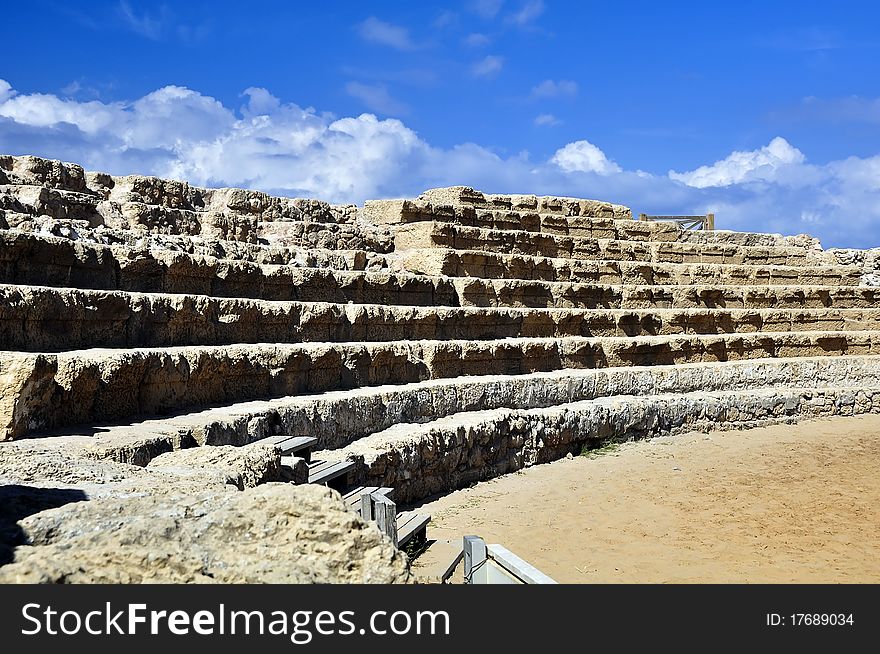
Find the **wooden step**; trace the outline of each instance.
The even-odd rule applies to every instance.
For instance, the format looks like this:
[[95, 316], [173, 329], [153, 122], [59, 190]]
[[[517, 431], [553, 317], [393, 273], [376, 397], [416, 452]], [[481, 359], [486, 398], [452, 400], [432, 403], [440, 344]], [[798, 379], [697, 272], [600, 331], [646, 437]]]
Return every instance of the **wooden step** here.
[[[382, 502], [391, 507], [382, 511], [384, 525], [379, 526], [387, 526], [387, 520], [391, 517], [396, 516], [396, 509], [389, 496], [393, 491], [392, 487], [357, 486], [342, 496], [348, 508], [359, 514], [363, 519], [377, 521], [377, 502]], [[393, 532], [393, 537], [396, 537], [396, 520]]]
[[361, 496], [364, 494], [375, 494], [390, 497], [392, 494], [394, 489], [390, 487], [362, 486], [358, 486], [343, 494], [343, 498], [346, 504], [350, 507], [357, 507], [361, 500]]
[[431, 515], [406, 511], [398, 514], [397, 521], [398, 547], [402, 548], [410, 541], [416, 538], [425, 539], [427, 526], [431, 519]]
[[273, 444], [280, 448], [282, 457], [295, 454], [298, 454], [300, 458], [310, 461], [312, 448], [317, 444], [317, 438], [308, 436], [295, 436], [283, 434], [269, 437], [262, 442], [269, 444]]
[[309, 483], [325, 485], [341, 491], [347, 487], [347, 481], [348, 473], [355, 468], [355, 461], [345, 460], [343, 461], [314, 461], [310, 462], [309, 471]]

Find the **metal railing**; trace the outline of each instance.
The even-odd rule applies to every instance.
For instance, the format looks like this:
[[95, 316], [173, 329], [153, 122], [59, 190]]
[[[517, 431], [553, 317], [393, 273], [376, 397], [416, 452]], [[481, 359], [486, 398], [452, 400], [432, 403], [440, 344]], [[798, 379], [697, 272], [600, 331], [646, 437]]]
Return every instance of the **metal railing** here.
[[670, 215], [666, 216], [662, 215], [648, 215], [643, 213], [639, 215], [639, 221], [660, 221], [675, 222], [684, 229], [693, 230], [701, 230], [706, 231], [715, 229], [714, 220], [715, 216], [714, 213], [709, 213], [704, 216], [696, 216], [688, 215], [676, 216]]

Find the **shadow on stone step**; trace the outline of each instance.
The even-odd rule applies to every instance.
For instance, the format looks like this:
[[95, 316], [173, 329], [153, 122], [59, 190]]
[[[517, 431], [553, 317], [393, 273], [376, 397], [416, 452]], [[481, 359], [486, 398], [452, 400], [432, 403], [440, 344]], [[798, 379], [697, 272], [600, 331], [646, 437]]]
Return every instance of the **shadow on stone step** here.
[[45, 510], [62, 506], [68, 503], [82, 501], [88, 499], [84, 491], [73, 489], [43, 488], [20, 485], [1, 485], [0, 490], [0, 566], [9, 563], [13, 560], [15, 548], [25, 542], [25, 534], [17, 522], [22, 519]]

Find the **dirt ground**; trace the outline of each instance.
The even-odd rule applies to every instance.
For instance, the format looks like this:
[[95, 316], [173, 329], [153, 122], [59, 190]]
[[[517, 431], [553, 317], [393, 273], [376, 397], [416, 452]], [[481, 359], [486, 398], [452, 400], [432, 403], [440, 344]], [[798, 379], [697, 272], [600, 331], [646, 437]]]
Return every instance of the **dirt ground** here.
[[822, 420], [748, 430], [690, 434], [625, 444], [615, 451], [591, 457], [583, 456], [538, 466], [460, 490], [420, 508], [432, 514], [429, 539], [457, 539], [468, 533], [505, 546], [561, 583], [708, 583], [880, 582], [880, 415]]

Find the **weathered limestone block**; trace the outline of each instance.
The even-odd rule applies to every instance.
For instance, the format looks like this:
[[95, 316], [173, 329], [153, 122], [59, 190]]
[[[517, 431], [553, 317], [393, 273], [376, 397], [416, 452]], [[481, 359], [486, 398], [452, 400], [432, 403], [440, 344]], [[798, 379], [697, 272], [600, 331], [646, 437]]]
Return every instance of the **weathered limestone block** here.
[[[226, 259], [203, 254], [209, 252], [229, 256], [228, 248], [193, 247], [193, 255], [181, 250], [115, 245], [110, 247], [100, 244], [41, 235], [5, 231], [0, 234], [0, 283], [115, 289], [149, 292], [166, 292], [285, 300], [389, 302], [399, 304], [451, 304], [452, 286], [442, 281], [368, 273], [366, 284], [363, 276], [345, 276], [344, 270], [378, 269], [386, 263], [359, 250], [338, 252], [279, 250], [250, 253], [255, 262], [238, 258]], [[76, 230], [78, 226], [58, 224], [59, 229]], [[267, 261], [286, 261], [285, 265], [261, 262]], [[343, 272], [332, 272], [329, 267]], [[138, 241], [126, 241], [135, 245]]]
[[715, 392], [667, 393], [639, 397], [622, 395], [525, 410], [497, 409], [456, 414], [419, 425], [398, 424], [359, 440], [342, 449], [324, 453], [340, 460], [351, 459], [359, 464], [354, 474], [359, 484], [394, 487], [396, 502], [412, 502], [538, 463], [548, 462], [610, 440], [618, 442], [674, 434], [684, 431], [750, 427], [805, 418], [875, 411], [880, 392], [876, 387], [839, 390], [835, 388], [781, 388]]
[[545, 199], [537, 198], [534, 203], [538, 209], [521, 207], [531, 203], [519, 201], [518, 208], [513, 209], [512, 201], [506, 196], [476, 204], [447, 203], [446, 193], [434, 195], [429, 193], [416, 200], [367, 200], [361, 215], [365, 220], [380, 225], [396, 225], [424, 221], [435, 221], [482, 228], [521, 230], [593, 238], [627, 238], [631, 229], [637, 230], [647, 240], [675, 240], [679, 229], [673, 225], [652, 222], [648, 227], [630, 228], [629, 209], [594, 201], [576, 201], [565, 208], [560, 204], [555, 212], [548, 212], [550, 207], [557, 207], [552, 202], [541, 204]]
[[121, 215], [130, 229], [140, 229], [168, 234], [199, 235], [202, 229], [198, 214], [190, 209], [171, 208], [138, 202], [129, 201], [121, 203], [120, 208]]
[[86, 187], [93, 193], [97, 195], [100, 200], [108, 200], [116, 183], [114, 177], [106, 173], [90, 171], [85, 172]]
[[14, 353], [0, 352], [0, 417], [0, 441], [10, 439], [30, 426], [28, 415], [48, 399], [52, 392], [51, 378], [57, 370], [57, 362], [50, 357], [37, 354], [25, 355]]
[[418, 198], [436, 205], [471, 205], [475, 207], [517, 211], [529, 210], [544, 214], [554, 214], [566, 216], [578, 216], [592, 218], [608, 218], [629, 220], [633, 217], [629, 208], [605, 202], [575, 198], [546, 196], [485, 194], [470, 187], [457, 186], [453, 187], [430, 189], [422, 193]]
[[366, 200], [362, 214], [364, 219], [377, 225], [386, 225], [412, 222], [426, 219], [430, 216], [433, 216], [431, 204], [427, 202], [408, 200]]
[[419, 199], [425, 200], [433, 204], [446, 205], [466, 204], [481, 205], [486, 203], [486, 196], [481, 192], [469, 187], [463, 186], [453, 186], [455, 187], [436, 188], [427, 190], [420, 194]]
[[67, 504], [20, 520], [28, 544], [17, 547], [14, 562], [0, 568], [0, 583], [403, 583], [411, 581], [407, 559], [375, 526], [365, 523], [354, 513], [347, 510], [336, 491], [312, 485], [268, 484], [239, 493], [207, 492], [98, 499]]
[[[228, 239], [256, 243], [255, 228], [257, 221], [297, 221], [355, 225], [359, 209], [353, 205], [332, 205], [318, 200], [273, 197], [261, 192], [241, 189], [201, 189], [184, 182], [137, 175], [115, 177], [102, 173], [84, 173], [79, 166], [31, 157], [4, 157], [0, 158], [1, 184], [6, 190], [0, 193], [0, 208], [20, 214], [42, 215], [57, 219], [87, 220], [93, 228], [105, 224], [117, 229], [131, 229], [175, 235], [199, 235], [211, 239]], [[22, 218], [14, 221], [16, 225], [30, 222]], [[21, 195], [21, 202], [12, 207], [17, 195]], [[22, 228], [35, 231], [28, 223]]]
[[[98, 200], [94, 195], [35, 185], [0, 185], [0, 207], [16, 212], [36, 217], [46, 217], [55, 219], [85, 221], [89, 227], [96, 227], [103, 224], [103, 220], [96, 208]], [[24, 221], [19, 220], [16, 227]]]
[[861, 281], [863, 285], [868, 286], [876, 287], [880, 286], [880, 248], [874, 248], [865, 250], [847, 249], [832, 249], [827, 252], [841, 265], [853, 265], [857, 266], [861, 269], [862, 273]]
[[[13, 227], [19, 223], [33, 218], [33, 208], [22, 203], [17, 192], [13, 190], [20, 187], [10, 186], [0, 186], [0, 210], [5, 214], [12, 214], [12, 216], [23, 216], [20, 219], [16, 218], [12, 220]], [[9, 229], [9, 223], [7, 222], [7, 227], [3, 229]]]
[[310, 469], [309, 464], [304, 458], [293, 456], [286, 456], [282, 463], [281, 476], [282, 480], [295, 484], [304, 484], [308, 483]]
[[215, 240], [237, 241], [254, 244], [258, 242], [258, 219], [253, 216], [246, 216], [224, 212], [208, 211], [196, 215], [200, 225], [201, 236], [206, 239]]
[[130, 202], [145, 204], [167, 208], [193, 211], [205, 208], [204, 191], [185, 182], [138, 175], [109, 178], [95, 176], [95, 181], [100, 183], [102, 191], [110, 190], [106, 198], [122, 204]]
[[[4, 485], [71, 487], [88, 487], [115, 483], [123, 480], [145, 478], [151, 476], [142, 467], [121, 461], [123, 457], [121, 439], [119, 456], [112, 459], [102, 459], [94, 456], [84, 439], [73, 440], [62, 437], [57, 442], [52, 439], [36, 439], [4, 444], [0, 449], [0, 483]], [[146, 442], [131, 441], [131, 446], [146, 448]]]
[[[698, 364], [586, 370], [566, 370], [520, 375], [432, 380], [413, 385], [360, 390], [349, 393], [333, 393], [311, 398], [286, 398], [253, 405], [251, 410], [281, 423], [286, 431], [316, 435], [322, 448], [338, 448], [397, 424], [424, 422], [456, 413], [499, 408], [535, 408], [606, 396], [685, 392], [704, 390], [744, 390], [761, 387], [822, 385], [843, 387], [876, 385], [880, 379], [880, 367], [869, 357], [846, 357], [732, 362], [721, 364]], [[241, 418], [238, 413], [216, 410], [202, 415], [199, 429], [219, 442], [240, 442]]]
[[206, 470], [220, 473], [225, 476], [226, 482], [240, 489], [251, 488], [264, 483], [284, 480], [282, 475], [280, 450], [274, 446], [260, 443], [240, 447], [228, 446], [212, 446], [189, 448], [161, 454], [149, 462], [148, 468], [183, 475]]
[[379, 229], [371, 225], [293, 221], [276, 221], [270, 222], [260, 221], [257, 227], [258, 238], [269, 245], [286, 247], [319, 248], [334, 250], [361, 250], [381, 253], [390, 252], [393, 248], [392, 236], [385, 230]]
[[259, 215], [271, 206], [271, 197], [262, 192], [235, 188], [222, 188], [220, 189], [213, 189], [206, 192], [206, 202], [209, 209], [215, 211], [229, 210], [240, 213]]
[[220, 189], [201, 189], [208, 211], [223, 213], [233, 213], [252, 216], [263, 222], [284, 221], [294, 221], [328, 223], [352, 223], [357, 215], [357, 207], [353, 205], [334, 205], [314, 199], [274, 197], [258, 191], [230, 188]]
[[854, 308], [871, 307], [880, 299], [880, 293], [876, 289], [860, 286], [795, 286], [777, 285], [751, 286], [707, 285], [702, 282], [686, 286], [655, 285], [618, 287], [602, 284], [580, 284], [508, 279], [451, 278], [460, 306], [576, 308], [687, 308], [691, 307], [770, 308], [826, 307]]
[[776, 246], [796, 247], [818, 252], [822, 251], [820, 240], [804, 234], [793, 236], [784, 236], [780, 234], [744, 232], [739, 232], [724, 230], [680, 230], [678, 240], [682, 242], [699, 243], [725, 243], [750, 246], [778, 247]]
[[81, 166], [76, 164], [44, 159], [33, 156], [18, 156], [0, 155], [0, 168], [3, 172], [5, 179], [2, 183], [40, 186], [83, 193], [89, 192], [85, 182], [85, 174]]

